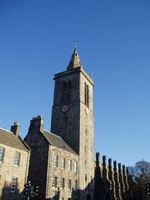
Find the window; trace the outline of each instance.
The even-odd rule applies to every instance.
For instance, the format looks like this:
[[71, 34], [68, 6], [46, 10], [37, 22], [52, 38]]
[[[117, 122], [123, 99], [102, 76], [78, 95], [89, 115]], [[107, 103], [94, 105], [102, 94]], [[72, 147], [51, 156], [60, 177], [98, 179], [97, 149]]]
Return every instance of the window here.
[[61, 158], [61, 168], [64, 169], [65, 169], [65, 158]]
[[58, 167], [58, 156], [56, 155], [54, 155], [53, 160], [53, 166], [54, 168]]
[[12, 180], [11, 184], [11, 188], [10, 192], [13, 193], [15, 193], [17, 188], [18, 178], [17, 177], [13, 177]]
[[52, 180], [52, 187], [56, 188], [57, 186], [57, 177], [53, 177]]
[[68, 170], [71, 171], [72, 169], [72, 160], [69, 160], [68, 163]]
[[60, 183], [60, 188], [63, 189], [65, 188], [65, 179], [63, 178], [61, 178]]
[[87, 100], [86, 96], [87, 92], [86, 83], [84, 83], [84, 95], [85, 105], [87, 105]]
[[85, 174], [85, 182], [87, 182], [87, 174]]
[[86, 96], [87, 100], [87, 106], [89, 109], [89, 87], [90, 86], [86, 85], [87, 89], [87, 98]]
[[68, 189], [71, 190], [71, 179], [69, 179], [68, 182]]
[[0, 163], [2, 163], [4, 158], [4, 148], [0, 147]]
[[77, 173], [77, 162], [74, 162], [74, 172]]
[[84, 101], [85, 105], [89, 108], [89, 87], [85, 82], [84, 84]]
[[15, 166], [19, 166], [20, 164], [20, 160], [21, 154], [18, 152], [16, 152], [15, 157], [14, 164]]
[[79, 181], [75, 180], [75, 190], [79, 189], [78, 188], [78, 182]]
[[69, 101], [70, 103], [71, 95], [71, 80], [67, 80], [62, 84], [64, 85], [63, 89], [62, 102], [64, 104], [68, 103]]

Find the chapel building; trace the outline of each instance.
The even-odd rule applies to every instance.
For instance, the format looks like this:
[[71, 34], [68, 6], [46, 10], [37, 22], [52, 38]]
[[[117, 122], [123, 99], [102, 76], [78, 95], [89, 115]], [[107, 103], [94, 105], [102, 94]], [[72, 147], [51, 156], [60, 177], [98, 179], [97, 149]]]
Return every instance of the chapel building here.
[[76, 49], [74, 49], [71, 59], [67, 68], [65, 71], [55, 74], [54, 79], [55, 81], [54, 98], [52, 110], [51, 127], [51, 132], [44, 130], [44, 119], [40, 116], [35, 117], [31, 120], [29, 130], [27, 136], [25, 137], [25, 141], [31, 149], [31, 152], [28, 178], [33, 186], [39, 186], [39, 199], [60, 199], [65, 200], [76, 199], [87, 200], [93, 199], [94, 175], [94, 168], [93, 135], [93, 82], [86, 72], [84, 70], [80, 62], [79, 56]]

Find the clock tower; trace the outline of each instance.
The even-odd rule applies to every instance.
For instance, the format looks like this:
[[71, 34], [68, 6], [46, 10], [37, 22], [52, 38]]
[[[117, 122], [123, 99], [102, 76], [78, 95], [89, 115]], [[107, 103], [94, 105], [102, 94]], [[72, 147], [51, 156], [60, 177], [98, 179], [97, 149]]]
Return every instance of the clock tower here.
[[79, 174], [79, 190], [84, 191], [81, 195], [81, 199], [86, 199], [86, 191], [93, 191], [91, 186], [93, 181], [94, 175], [94, 170], [93, 133], [93, 82], [86, 72], [84, 70], [80, 62], [79, 56], [77, 52], [76, 47], [73, 52], [72, 56], [66, 71], [54, 75], [55, 84], [54, 97], [52, 112], [51, 132], [60, 136], [74, 149], [79, 156], [78, 172]]

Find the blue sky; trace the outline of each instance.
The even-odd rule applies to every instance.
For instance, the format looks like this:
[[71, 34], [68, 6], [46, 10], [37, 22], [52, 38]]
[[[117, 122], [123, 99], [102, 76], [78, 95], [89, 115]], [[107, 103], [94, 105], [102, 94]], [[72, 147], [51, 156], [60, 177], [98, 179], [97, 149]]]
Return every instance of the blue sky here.
[[132, 165], [137, 161], [142, 159], [150, 161], [149, 155], [150, 149], [149, 145], [150, 137], [150, 94], [149, 90], [150, 86], [150, 0], [86, 0], [79, 1], [65, 0], [61, 1], [55, 0], [0, 0], [0, 93], [0, 126], [8, 130], [11, 124], [15, 121], [19, 120], [21, 127], [21, 136], [24, 137], [27, 132], [30, 120], [34, 116], [41, 114], [45, 120], [45, 127], [48, 131], [50, 127], [51, 109], [53, 98], [54, 85], [53, 80], [53, 75], [66, 69], [72, 53], [74, 45], [74, 41], [78, 39], [78, 50], [82, 64], [89, 75], [92, 75], [95, 83], [94, 91], [95, 141], [95, 150], [123, 164]]

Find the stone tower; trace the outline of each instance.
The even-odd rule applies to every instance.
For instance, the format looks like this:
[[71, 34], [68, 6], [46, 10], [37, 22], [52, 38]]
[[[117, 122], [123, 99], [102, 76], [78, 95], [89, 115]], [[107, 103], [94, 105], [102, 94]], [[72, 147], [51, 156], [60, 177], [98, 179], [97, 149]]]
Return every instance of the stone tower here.
[[75, 48], [68, 66], [66, 71], [54, 75], [55, 85], [54, 98], [52, 111], [51, 132], [60, 136], [76, 151], [79, 156], [79, 164], [78, 168], [79, 176], [79, 188], [82, 192], [80, 198], [83, 199], [88, 198], [91, 193], [92, 189], [92, 184], [94, 176], [94, 168], [93, 145], [93, 82], [84, 70], [81, 64], [76, 48]]

